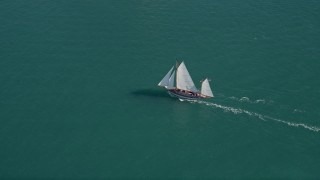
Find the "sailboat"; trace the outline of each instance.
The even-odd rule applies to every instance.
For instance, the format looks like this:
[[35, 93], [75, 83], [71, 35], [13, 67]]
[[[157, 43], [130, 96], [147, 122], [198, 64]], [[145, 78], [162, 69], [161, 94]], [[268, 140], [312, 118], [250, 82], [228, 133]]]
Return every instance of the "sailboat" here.
[[160, 86], [166, 88], [170, 96], [179, 98], [180, 99], [188, 99], [192, 100], [193, 99], [210, 98], [214, 97], [210, 87], [209, 80], [208, 78], [204, 79], [201, 83], [201, 88], [199, 91], [196, 87], [188, 71], [184, 62], [180, 62], [182, 63], [176, 65], [176, 68], [174, 65], [159, 83], [158, 86]]

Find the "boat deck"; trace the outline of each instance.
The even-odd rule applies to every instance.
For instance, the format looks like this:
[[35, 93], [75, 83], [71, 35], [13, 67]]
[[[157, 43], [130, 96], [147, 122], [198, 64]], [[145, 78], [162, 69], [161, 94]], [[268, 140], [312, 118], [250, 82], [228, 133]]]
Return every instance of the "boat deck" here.
[[183, 99], [197, 99], [204, 98], [201, 95], [201, 94], [194, 92], [188, 91], [177, 89], [172, 89], [168, 90], [168, 92], [171, 96]]

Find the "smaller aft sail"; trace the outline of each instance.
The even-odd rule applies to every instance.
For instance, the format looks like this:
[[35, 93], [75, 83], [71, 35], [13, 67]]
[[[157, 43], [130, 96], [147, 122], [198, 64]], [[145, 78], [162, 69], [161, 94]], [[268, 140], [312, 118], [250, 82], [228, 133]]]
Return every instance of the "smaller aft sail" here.
[[209, 80], [206, 78], [202, 83], [201, 90], [201, 94], [206, 96], [213, 97], [213, 93], [212, 92], [209, 84]]
[[158, 84], [158, 86], [162, 86], [166, 87], [170, 85], [170, 81], [169, 81], [174, 67], [172, 67], [169, 71], [164, 77]]

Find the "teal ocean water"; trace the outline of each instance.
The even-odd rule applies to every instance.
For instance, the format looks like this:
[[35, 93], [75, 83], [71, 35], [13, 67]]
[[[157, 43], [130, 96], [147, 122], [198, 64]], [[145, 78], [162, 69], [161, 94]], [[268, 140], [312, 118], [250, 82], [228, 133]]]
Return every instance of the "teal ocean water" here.
[[[260, 0], [229, 1], [211, 0], [190, 1], [114, 0], [104, 1], [100, 0], [36, 1], [3, 0], [0, 4], [0, 178], [87, 178], [91, 179], [98, 178], [183, 178], [214, 178], [249, 178], [320, 179], [320, 173], [320, 42], [320, 1], [314, 0], [304, 1], [292, 0], [288, 1]], [[173, 99], [157, 84], [177, 60], [184, 60], [193, 79], [199, 87], [202, 77], [210, 77], [215, 98], [203, 101], [190, 102]]]

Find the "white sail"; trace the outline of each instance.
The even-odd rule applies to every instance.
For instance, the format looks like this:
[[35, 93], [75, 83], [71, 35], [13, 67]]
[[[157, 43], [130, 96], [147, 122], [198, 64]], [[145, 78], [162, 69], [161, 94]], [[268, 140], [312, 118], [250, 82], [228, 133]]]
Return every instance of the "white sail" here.
[[196, 92], [198, 91], [195, 86], [191, 77], [184, 63], [185, 62], [182, 62], [177, 69], [177, 78], [176, 80], [177, 88], [190, 91]]
[[172, 67], [169, 71], [159, 83], [158, 86], [168, 86], [169, 84], [169, 82], [170, 76], [174, 67]]
[[210, 87], [208, 79], [206, 79], [202, 82], [201, 93], [202, 94], [206, 96], [213, 97], [213, 94]]
[[175, 76], [175, 72], [174, 70], [169, 79], [168, 87], [167, 85], [166, 88], [171, 89], [175, 88], [174, 87], [174, 80]]

